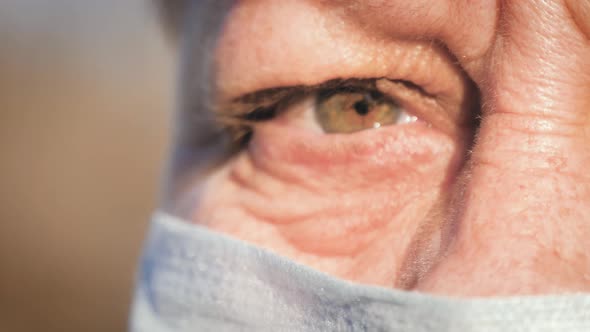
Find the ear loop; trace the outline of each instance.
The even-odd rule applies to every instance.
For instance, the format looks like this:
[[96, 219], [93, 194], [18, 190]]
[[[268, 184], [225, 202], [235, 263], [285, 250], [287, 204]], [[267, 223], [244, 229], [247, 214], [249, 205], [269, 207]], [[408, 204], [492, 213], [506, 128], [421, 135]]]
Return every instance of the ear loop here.
[[[185, 12], [179, 15], [178, 43], [179, 57], [177, 72], [176, 104], [172, 142], [167, 165], [161, 186], [160, 199], [160, 209], [164, 211], [180, 217], [187, 217], [186, 204], [180, 201], [207, 172], [219, 165], [227, 158], [230, 144], [227, 135], [216, 126], [214, 115], [211, 109], [213, 102], [215, 79], [215, 54], [225, 21], [236, 0], [186, 0]], [[193, 208], [198, 202], [198, 198], [193, 198], [191, 203]]]

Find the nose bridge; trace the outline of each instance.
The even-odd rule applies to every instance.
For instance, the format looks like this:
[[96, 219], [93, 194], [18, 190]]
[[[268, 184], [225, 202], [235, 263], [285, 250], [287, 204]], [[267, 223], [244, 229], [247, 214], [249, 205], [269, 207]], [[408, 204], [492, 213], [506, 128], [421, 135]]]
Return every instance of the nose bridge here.
[[[590, 234], [590, 215], [585, 207], [590, 206], [590, 180], [585, 170], [590, 161], [587, 145], [583, 107], [589, 97], [578, 88], [583, 83], [583, 53], [571, 55], [582, 48], [570, 43], [576, 38], [568, 35], [543, 15], [563, 15], [551, 4], [543, 3], [547, 8], [526, 8], [523, 1], [504, 8], [502, 28], [487, 60], [485, 84], [481, 84], [484, 109], [482, 122], [470, 160], [464, 174], [464, 185], [455, 195], [461, 195], [453, 209], [447, 253], [418, 286], [420, 290], [458, 295], [508, 295], [590, 289], [590, 246], [586, 240]], [[570, 56], [566, 62], [563, 58], [568, 51]]]

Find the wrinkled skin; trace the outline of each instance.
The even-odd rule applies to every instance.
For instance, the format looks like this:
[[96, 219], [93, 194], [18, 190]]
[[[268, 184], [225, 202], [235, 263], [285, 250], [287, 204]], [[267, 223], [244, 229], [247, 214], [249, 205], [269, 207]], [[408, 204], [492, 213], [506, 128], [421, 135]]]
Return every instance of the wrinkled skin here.
[[[216, 51], [217, 85], [220, 100], [228, 100], [246, 93], [279, 86], [312, 85], [336, 78], [386, 78], [410, 80], [437, 97], [445, 111], [419, 111], [418, 122], [346, 134], [326, 135], [314, 129], [293, 110], [256, 126], [249, 146], [205, 178], [191, 184], [200, 196], [189, 216], [196, 222], [261, 246], [332, 275], [357, 282], [455, 296], [486, 296], [590, 291], [590, 134], [590, 1], [526, 1], [326, 0], [241, 1], [231, 12]], [[481, 121], [474, 135], [469, 122], [478, 111]]]

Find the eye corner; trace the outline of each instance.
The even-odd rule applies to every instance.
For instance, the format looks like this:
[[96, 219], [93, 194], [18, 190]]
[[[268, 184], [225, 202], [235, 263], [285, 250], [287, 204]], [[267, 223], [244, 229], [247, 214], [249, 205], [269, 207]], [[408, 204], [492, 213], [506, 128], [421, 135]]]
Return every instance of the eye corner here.
[[241, 118], [249, 122], [256, 122], [267, 121], [273, 119], [277, 114], [276, 107], [272, 106], [268, 107], [261, 107], [256, 108], [253, 110], [242, 115]]

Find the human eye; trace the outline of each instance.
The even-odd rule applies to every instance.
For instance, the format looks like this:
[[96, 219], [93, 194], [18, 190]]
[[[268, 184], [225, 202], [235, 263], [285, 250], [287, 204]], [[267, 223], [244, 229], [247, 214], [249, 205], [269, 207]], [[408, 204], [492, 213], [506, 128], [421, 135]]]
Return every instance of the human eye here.
[[282, 126], [290, 126], [318, 134], [350, 134], [369, 129], [374, 130], [389, 126], [413, 123], [419, 121], [424, 125], [437, 127], [450, 135], [463, 135], [474, 123], [454, 123], [447, 119], [446, 124], [441, 115], [449, 105], [443, 105], [437, 97], [429, 94], [412, 82], [400, 79], [392, 80], [385, 78], [361, 79], [351, 79], [336, 79], [313, 86], [303, 86], [272, 88], [247, 94], [234, 99], [216, 112], [218, 121], [232, 138], [234, 145], [238, 148], [247, 144], [255, 133], [256, 128], [271, 121], [280, 122]]
[[[451, 199], [447, 194], [453, 179], [461, 169], [476, 126], [475, 118], [478, 108], [478, 95], [469, 79], [443, 47], [432, 41], [391, 39], [375, 36], [323, 20], [307, 22], [312, 13], [306, 8], [306, 16], [285, 12], [278, 2], [257, 12], [256, 3], [245, 3], [243, 12], [240, 8], [230, 16], [215, 57], [215, 96], [210, 110], [216, 125], [231, 142], [231, 156], [213, 172], [199, 180], [197, 200], [189, 214], [192, 219], [214, 229], [263, 246], [329, 273], [364, 282], [381, 284], [399, 269], [409, 244], [433, 242], [419, 239], [441, 237], [434, 225], [443, 222], [433, 217]], [[302, 30], [293, 30], [290, 25], [273, 25], [271, 35], [257, 35], [266, 28], [265, 19], [276, 21], [282, 14], [301, 23]], [[380, 273], [352, 277], [347, 274], [362, 268], [364, 255], [380, 258], [376, 266]], [[323, 27], [313, 26], [322, 21]], [[291, 2], [296, 7], [303, 3]]]
[[[305, 127], [309, 130], [329, 134], [348, 134], [363, 130], [380, 128], [386, 126], [416, 121], [417, 117], [407, 110], [408, 102], [387, 94], [382, 87], [387, 83], [391, 85], [396, 84], [403, 86], [407, 89], [412, 89], [407, 82], [392, 82], [386, 79], [367, 79], [363, 80], [350, 79], [346, 80], [334, 80], [312, 87], [294, 87], [279, 89], [272, 89], [244, 96], [231, 103], [239, 110], [219, 111], [219, 121], [228, 123], [226, 130], [234, 135], [234, 142], [239, 142], [243, 135], [251, 136], [257, 123], [274, 120], [278, 117], [284, 122], [285, 118], [297, 125]], [[246, 143], [242, 140], [241, 144]]]
[[345, 88], [318, 91], [314, 96], [313, 108], [315, 119], [325, 133], [351, 133], [362, 130], [371, 129], [375, 129], [390, 125], [410, 122], [415, 121], [416, 117], [411, 115], [397, 102], [385, 94], [374, 87], [365, 88], [343, 87]]

